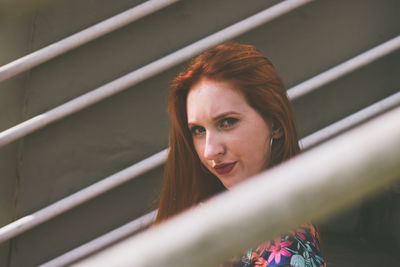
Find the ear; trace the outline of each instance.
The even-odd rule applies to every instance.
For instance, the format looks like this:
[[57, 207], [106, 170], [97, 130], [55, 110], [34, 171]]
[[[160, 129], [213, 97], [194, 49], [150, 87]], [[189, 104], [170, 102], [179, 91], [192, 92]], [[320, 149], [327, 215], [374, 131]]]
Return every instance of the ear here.
[[278, 123], [274, 123], [272, 126], [271, 132], [272, 130], [271, 137], [275, 139], [279, 139], [281, 138], [283, 134], [283, 130], [282, 129]]

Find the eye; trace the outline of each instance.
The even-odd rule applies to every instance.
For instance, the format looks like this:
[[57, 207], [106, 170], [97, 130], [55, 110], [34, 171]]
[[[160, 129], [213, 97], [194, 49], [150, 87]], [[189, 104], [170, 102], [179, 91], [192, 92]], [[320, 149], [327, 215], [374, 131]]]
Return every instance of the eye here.
[[222, 119], [218, 122], [218, 124], [219, 128], [226, 129], [228, 129], [238, 122], [239, 120], [235, 118], [228, 118], [230, 117]]
[[193, 136], [198, 136], [205, 132], [205, 128], [200, 126], [194, 126], [190, 128], [190, 132], [191, 132]]

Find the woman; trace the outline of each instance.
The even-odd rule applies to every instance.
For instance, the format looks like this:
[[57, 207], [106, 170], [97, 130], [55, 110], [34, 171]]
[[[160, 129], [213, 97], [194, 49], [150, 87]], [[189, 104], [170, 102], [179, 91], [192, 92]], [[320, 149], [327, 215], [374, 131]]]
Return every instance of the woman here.
[[[215, 47], [203, 53], [194, 59], [185, 70], [176, 77], [172, 84], [169, 99], [169, 113], [171, 118], [170, 149], [166, 165], [160, 204], [156, 223], [160, 222], [186, 209], [206, 200], [217, 193], [230, 188], [264, 170], [280, 163], [294, 156], [300, 152], [293, 113], [283, 84], [270, 61], [254, 47], [230, 42]], [[318, 234], [312, 224], [306, 224], [297, 229], [261, 245], [256, 250], [251, 250], [241, 258], [230, 262], [227, 266], [325, 266], [320, 254]]]

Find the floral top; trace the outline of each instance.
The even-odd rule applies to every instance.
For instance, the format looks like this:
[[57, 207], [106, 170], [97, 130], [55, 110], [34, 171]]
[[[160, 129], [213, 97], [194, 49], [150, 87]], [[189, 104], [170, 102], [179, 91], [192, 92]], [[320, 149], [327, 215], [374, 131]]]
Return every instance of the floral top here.
[[326, 264], [321, 256], [321, 252], [319, 239], [319, 235], [315, 228], [312, 224], [304, 224], [294, 231], [290, 231], [282, 236], [264, 243], [259, 246], [255, 250], [251, 249], [244, 255], [240, 258], [235, 258], [226, 263], [220, 265], [219, 267], [272, 267], [283, 266], [306, 267], [326, 267]]

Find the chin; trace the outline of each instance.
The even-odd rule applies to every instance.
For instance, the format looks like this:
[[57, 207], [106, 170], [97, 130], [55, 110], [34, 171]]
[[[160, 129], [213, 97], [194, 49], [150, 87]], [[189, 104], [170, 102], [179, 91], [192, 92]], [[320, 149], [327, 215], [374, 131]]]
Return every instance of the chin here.
[[231, 180], [230, 178], [229, 181], [225, 182], [223, 182], [221, 181], [225, 187], [225, 188], [229, 189], [235, 186], [241, 182], [242, 181], [231, 181], [235, 179], [233, 179]]

